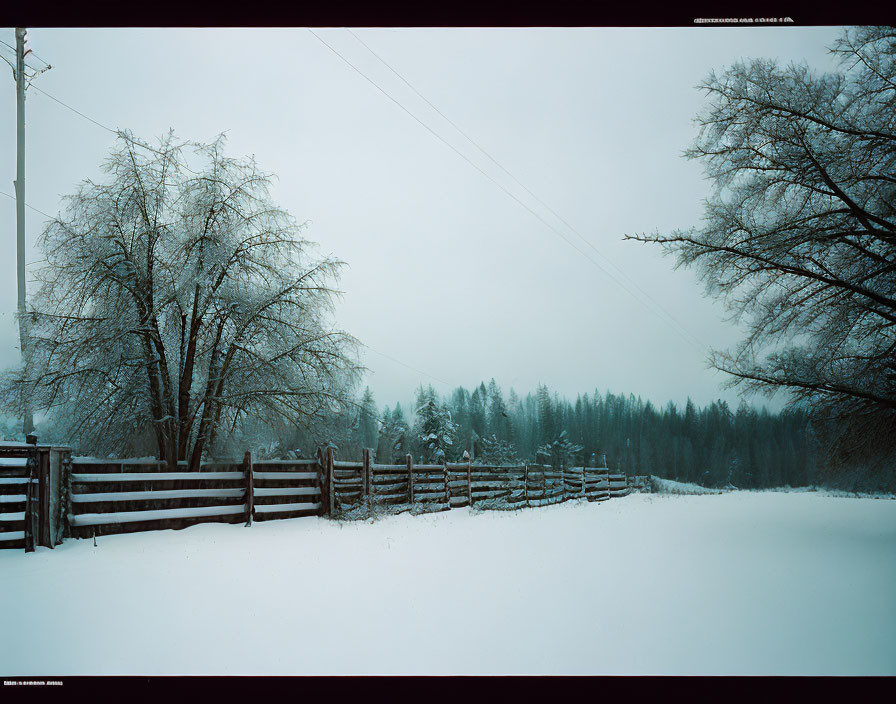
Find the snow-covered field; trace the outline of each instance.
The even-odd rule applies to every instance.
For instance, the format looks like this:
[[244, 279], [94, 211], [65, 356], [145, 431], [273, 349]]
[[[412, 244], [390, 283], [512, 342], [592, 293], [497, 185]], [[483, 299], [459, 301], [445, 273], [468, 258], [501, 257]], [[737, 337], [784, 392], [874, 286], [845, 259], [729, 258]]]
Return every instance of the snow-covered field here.
[[98, 538], [98, 547], [83, 539], [28, 555], [11, 551], [0, 552], [0, 675], [131, 674], [353, 674], [357, 673], [502, 674], [896, 674], [896, 501], [830, 497], [810, 493], [734, 492], [708, 496], [657, 496], [638, 494], [601, 504], [578, 502], [518, 512], [471, 512], [465, 509], [422, 516], [401, 515], [373, 522], [340, 523], [314, 518], [256, 524], [251, 528], [223, 525]]

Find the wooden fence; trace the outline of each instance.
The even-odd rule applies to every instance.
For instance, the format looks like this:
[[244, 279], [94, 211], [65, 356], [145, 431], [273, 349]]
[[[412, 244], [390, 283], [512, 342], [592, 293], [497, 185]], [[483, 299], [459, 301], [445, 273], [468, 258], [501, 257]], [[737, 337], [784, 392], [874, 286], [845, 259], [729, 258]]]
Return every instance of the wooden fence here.
[[[241, 523], [308, 516], [351, 517], [354, 510], [366, 515], [407, 511], [439, 511], [468, 506], [502, 509], [542, 506], [573, 499], [600, 501], [626, 494], [630, 489], [625, 475], [602, 468], [579, 467], [559, 468], [537, 464], [498, 466], [467, 463], [415, 464], [409, 454], [403, 464], [375, 464], [366, 449], [360, 462], [337, 460], [332, 448], [319, 452], [315, 459], [254, 461], [248, 452], [241, 460], [204, 462], [198, 472], [170, 471], [166, 463], [155, 460], [71, 458], [66, 449], [54, 462], [42, 458], [38, 447], [0, 454], [0, 547], [34, 549], [34, 544], [53, 546], [65, 537], [88, 538], [111, 534], [185, 527], [203, 522]], [[54, 533], [48, 516], [58, 517], [59, 530]]]
[[72, 463], [71, 486], [68, 496], [68, 524], [71, 537], [87, 537], [110, 534], [184, 527], [198, 523], [215, 522], [251, 524], [252, 520], [301, 517], [320, 514], [320, 466], [318, 460], [295, 460], [253, 461], [247, 452], [242, 462], [211, 462], [202, 464], [198, 472], [169, 472], [166, 463], [143, 460], [90, 460], [75, 458]]
[[337, 461], [331, 451], [318, 457], [326, 483], [323, 493], [327, 504], [324, 508], [325, 514], [336, 515], [364, 506], [372, 513], [418, 508], [437, 510], [476, 505], [492, 508], [517, 508], [552, 504], [571, 499], [585, 498], [591, 501], [600, 501], [627, 494], [630, 490], [624, 473], [611, 473], [609, 469], [582, 467], [560, 468], [539, 464], [499, 465], [482, 465], [470, 463], [414, 464], [409, 454], [404, 464], [377, 464], [371, 462], [369, 452], [364, 450], [361, 462]]

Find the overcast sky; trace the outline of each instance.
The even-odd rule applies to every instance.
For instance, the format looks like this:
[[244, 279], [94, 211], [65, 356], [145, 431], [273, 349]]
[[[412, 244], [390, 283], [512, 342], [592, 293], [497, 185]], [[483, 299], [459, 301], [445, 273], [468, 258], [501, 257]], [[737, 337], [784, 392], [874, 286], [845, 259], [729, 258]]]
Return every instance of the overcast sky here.
[[[697, 226], [710, 188], [699, 165], [680, 156], [696, 135], [693, 119], [704, 99], [694, 87], [712, 69], [721, 70], [738, 59], [760, 56], [807, 62], [819, 71], [835, 68], [826, 48], [840, 31], [830, 27], [652, 28], [648, 29], [355, 29], [356, 35], [602, 254], [591, 248], [479, 151], [343, 28], [315, 30], [333, 48], [581, 249], [581, 253], [454, 152], [304, 29], [31, 29], [30, 46], [53, 67], [34, 84], [107, 127], [129, 129], [150, 140], [173, 128], [180, 138], [207, 140], [226, 130], [231, 155], [255, 155], [261, 167], [279, 175], [273, 197], [299, 219], [312, 221], [306, 235], [346, 263], [337, 323], [370, 347], [363, 357], [378, 405], [408, 402], [421, 381], [443, 392], [491, 378], [524, 394], [543, 382], [565, 396], [596, 389], [633, 393], [656, 403], [737, 399], [736, 392], [720, 390], [721, 375], [706, 368], [707, 349], [731, 347], [741, 334], [726, 318], [722, 303], [706, 299], [693, 271], [679, 270], [655, 248], [622, 240], [623, 235]], [[99, 167], [115, 136], [33, 90], [27, 98], [27, 202], [51, 215], [80, 179], [100, 176]], [[17, 360], [14, 201], [0, 194], [3, 252], [0, 267], [0, 366]], [[15, 89], [8, 70], [0, 101], [0, 192], [15, 194]], [[643, 290], [700, 341], [697, 345], [620, 286], [582, 252], [634, 291]], [[42, 257], [33, 246], [45, 218], [27, 211], [28, 262]], [[0, 39], [14, 46], [14, 32], [7, 27]]]

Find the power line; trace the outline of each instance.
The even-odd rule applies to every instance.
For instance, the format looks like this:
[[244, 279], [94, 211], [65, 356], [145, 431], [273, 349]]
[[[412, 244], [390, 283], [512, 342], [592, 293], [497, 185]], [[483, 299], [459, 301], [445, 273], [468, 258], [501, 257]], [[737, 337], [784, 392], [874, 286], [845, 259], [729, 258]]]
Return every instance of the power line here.
[[[46, 64], [45, 68], [39, 69], [35, 67], [23, 59], [23, 63], [25, 68], [29, 69], [33, 72], [35, 76], [43, 72], [52, 68], [49, 64]], [[16, 50], [1, 40], [0, 39], [0, 43], [11, 49], [14, 55]], [[15, 69], [14, 67], [6, 57], [0, 56], [3, 60], [7, 62], [14, 71]], [[13, 59], [18, 58], [14, 56]]]
[[647, 305], [639, 298], [620, 280], [565, 236], [555, 227], [505, 187], [427, 125], [348, 60], [315, 32], [309, 28], [309, 32], [348, 65], [423, 127], [494, 184], [507, 195], [578, 252], [635, 299], [650, 312], [654, 313], [670, 326], [684, 341], [702, 350], [703, 346], [696, 338], [689, 338], [686, 333], [679, 329], [674, 320], [665, 318]]
[[364, 345], [365, 348], [377, 354], [401, 365], [409, 369], [432, 379], [450, 388], [456, 388], [457, 385], [453, 385], [429, 374], [389, 355], [374, 349], [368, 345]]
[[[55, 219], [54, 217], [49, 215], [25, 202], [25, 206], [51, 220]], [[3, 195], [13, 200], [17, 199], [15, 197], [3, 191], [0, 191], [0, 195]]]
[[27, 53], [29, 53], [34, 57], [37, 59], [47, 67], [49, 68], [50, 66], [51, 65], [39, 56], [32, 50], [31, 50]]
[[[143, 148], [162, 156], [166, 156], [165, 152], [156, 149], [144, 143], [133, 138], [121, 130], [114, 129], [107, 126], [90, 117], [66, 103], [36, 86], [32, 85], [33, 89], [99, 127], [117, 136], [122, 138], [135, 145]], [[186, 164], [182, 164], [183, 168], [197, 176], [197, 172], [189, 168]]]
[[101, 128], [115, 134], [119, 134], [119, 132], [105, 125], [104, 125], [48, 93], [37, 86], [33, 85], [30, 87], [59, 104], [63, 106]]
[[[35, 53], [33, 50], [29, 50], [27, 53], [31, 54], [46, 66], [49, 68], [50, 64], [37, 55]], [[0, 39], [0, 44], [3, 44], [15, 53], [16, 49], [12, 46], [6, 42]]]
[[459, 133], [508, 176], [521, 188], [576, 235], [643, 295], [649, 300], [682, 330], [686, 334], [705, 347], [707, 347], [698, 337], [692, 333], [636, 282], [620, 267], [596, 247], [591, 241], [586, 238], [572, 225], [526, 186], [484, 148], [470, 136], [428, 99], [417, 90], [406, 78], [387, 62], [350, 29], [345, 29], [349, 33], [420, 98], [445, 120]]
[[584, 252], [577, 247], [547, 222], [537, 213], [524, 203], [475, 163], [427, 125], [397, 100], [389, 94], [330, 45], [309, 28], [310, 32], [329, 49], [394, 103], [423, 127], [489, 180], [553, 231], [566, 242], [612, 278], [610, 274]]

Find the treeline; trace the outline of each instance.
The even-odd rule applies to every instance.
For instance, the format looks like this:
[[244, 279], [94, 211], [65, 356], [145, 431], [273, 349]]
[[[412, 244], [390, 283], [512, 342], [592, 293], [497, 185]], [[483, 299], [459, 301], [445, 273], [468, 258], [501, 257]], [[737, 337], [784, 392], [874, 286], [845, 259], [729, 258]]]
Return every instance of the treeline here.
[[[363, 447], [371, 448], [377, 463], [401, 463], [409, 451], [420, 462], [463, 461], [466, 453], [474, 462], [491, 463], [534, 461], [573, 465], [606, 463], [630, 474], [648, 474], [715, 487], [759, 488], [809, 485], [819, 482], [817, 443], [813, 439], [806, 414], [801, 411], [768, 412], [741, 403], [735, 411], [722, 399], [700, 408], [689, 399], [682, 409], [671, 402], [661, 409], [635, 396], [596, 392], [578, 396], [574, 402], [560, 397], [543, 385], [523, 398], [512, 390], [507, 394], [492, 380], [470, 390], [460, 387], [443, 398], [430, 386], [417, 389], [415, 408], [389, 407], [378, 409], [370, 389], [366, 389], [353, 411], [335, 419], [326, 432], [341, 457], [358, 457]], [[314, 439], [307, 434], [303, 439], [295, 438], [302, 446], [313, 447]]]

